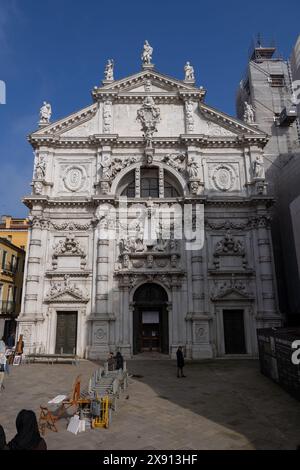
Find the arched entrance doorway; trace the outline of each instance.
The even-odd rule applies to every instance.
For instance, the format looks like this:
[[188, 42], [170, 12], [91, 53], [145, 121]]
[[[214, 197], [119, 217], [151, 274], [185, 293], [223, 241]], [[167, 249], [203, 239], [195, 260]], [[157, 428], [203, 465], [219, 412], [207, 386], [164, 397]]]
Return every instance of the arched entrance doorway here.
[[168, 314], [167, 306], [168, 302], [168, 297], [166, 292], [160, 285], [152, 283], [146, 283], [139, 287], [136, 291], [133, 298], [134, 305], [133, 316], [133, 354], [137, 354], [146, 351], [156, 351], [165, 354], [169, 354], [169, 337]]

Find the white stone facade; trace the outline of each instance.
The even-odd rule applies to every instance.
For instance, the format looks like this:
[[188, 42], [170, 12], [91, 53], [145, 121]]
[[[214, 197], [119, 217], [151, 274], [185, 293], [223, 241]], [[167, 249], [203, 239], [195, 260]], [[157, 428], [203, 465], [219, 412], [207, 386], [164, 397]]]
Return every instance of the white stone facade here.
[[[58, 328], [58, 320], [72, 312], [76, 317], [74, 348], [80, 357], [100, 358], [118, 349], [128, 358], [141, 350], [140, 335], [144, 337], [143, 322], [150, 310], [154, 316], [152, 300], [141, 302], [144, 317], [137, 317], [137, 294], [142, 285], [159, 285], [165, 294], [159, 320], [157, 349], [173, 357], [179, 344], [184, 346], [187, 357], [194, 359], [221, 356], [234, 352], [235, 333], [228, 322], [226, 333], [223, 321], [236, 313], [244, 336], [244, 354], [257, 354], [256, 327], [280, 326], [281, 320], [277, 305], [268, 212], [273, 200], [267, 196], [263, 173], [259, 176], [254, 163], [261, 160], [268, 137], [254, 126], [244, 123], [215, 110], [204, 103], [205, 91], [191, 83], [171, 78], [156, 72], [150, 63], [139, 73], [121, 80], [112, 80], [93, 90], [94, 104], [62, 120], [42, 126], [29, 137], [36, 156], [31, 194], [23, 199], [31, 213], [31, 226], [25, 276], [22, 312], [19, 317], [19, 333], [24, 334], [25, 349], [55, 353], [68, 339], [63, 320]], [[113, 239], [116, 226], [111, 209], [105, 212], [104, 207], [119, 208], [120, 196], [128, 195], [128, 206], [139, 202], [144, 204], [149, 214], [163, 203], [170, 206], [175, 203], [180, 207], [199, 204], [204, 208], [204, 243], [201, 249], [186, 249], [185, 240], [145, 238], [143, 230], [136, 223], [132, 237], [124, 240]]]

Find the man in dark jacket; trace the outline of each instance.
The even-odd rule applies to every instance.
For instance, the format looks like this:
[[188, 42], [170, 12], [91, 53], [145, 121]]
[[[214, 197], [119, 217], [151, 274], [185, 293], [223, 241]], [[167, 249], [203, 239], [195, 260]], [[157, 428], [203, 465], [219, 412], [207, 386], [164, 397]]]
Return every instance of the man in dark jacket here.
[[181, 345], [180, 347], [179, 345], [177, 352], [176, 351], [177, 361], [177, 375], [178, 379], [180, 377], [179, 372], [181, 373], [181, 377], [186, 377], [183, 373], [184, 362], [184, 358]]

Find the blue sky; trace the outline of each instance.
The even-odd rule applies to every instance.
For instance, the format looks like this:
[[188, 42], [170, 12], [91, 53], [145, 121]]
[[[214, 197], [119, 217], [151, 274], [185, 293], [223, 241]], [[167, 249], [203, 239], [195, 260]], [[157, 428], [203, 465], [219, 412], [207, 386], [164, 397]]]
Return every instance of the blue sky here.
[[33, 158], [31, 146], [27, 143], [26, 136], [37, 127], [39, 109], [44, 99], [51, 102], [53, 111], [52, 120], [56, 120], [91, 103], [90, 92], [94, 85], [100, 84], [107, 58], [115, 58], [115, 79], [135, 73], [140, 70], [140, 56], [144, 40], [148, 39], [154, 48], [153, 61], [158, 71], [179, 78], [183, 78], [183, 65], [189, 59], [194, 66], [198, 86], [203, 85], [207, 90], [206, 103], [235, 116], [235, 94], [237, 86], [245, 71], [250, 43], [259, 31], [264, 39], [274, 39], [281, 54], [288, 57], [300, 31], [300, 0], [279, 1], [261, 0], [244, 1], [158, 0], [145, 1], [129, 0], [102, 1], [98, 0], [0, 0], [0, 80], [6, 81], [7, 93], [7, 104], [0, 107], [0, 214], [27, 215], [27, 209], [21, 202], [21, 197], [30, 192]]

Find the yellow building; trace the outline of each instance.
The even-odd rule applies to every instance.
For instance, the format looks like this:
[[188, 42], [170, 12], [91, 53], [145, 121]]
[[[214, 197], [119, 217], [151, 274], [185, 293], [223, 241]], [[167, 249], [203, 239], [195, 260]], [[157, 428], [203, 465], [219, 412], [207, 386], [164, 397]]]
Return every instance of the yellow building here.
[[8, 239], [11, 243], [24, 250], [26, 250], [27, 244], [29, 224], [29, 220], [26, 218], [14, 218], [8, 215], [4, 215], [1, 219], [0, 224], [0, 237]]
[[16, 330], [16, 319], [21, 309], [22, 289], [24, 272], [25, 256], [25, 251], [21, 248], [13, 244], [7, 238], [0, 238], [0, 339], [3, 335], [6, 340], [10, 333]]

